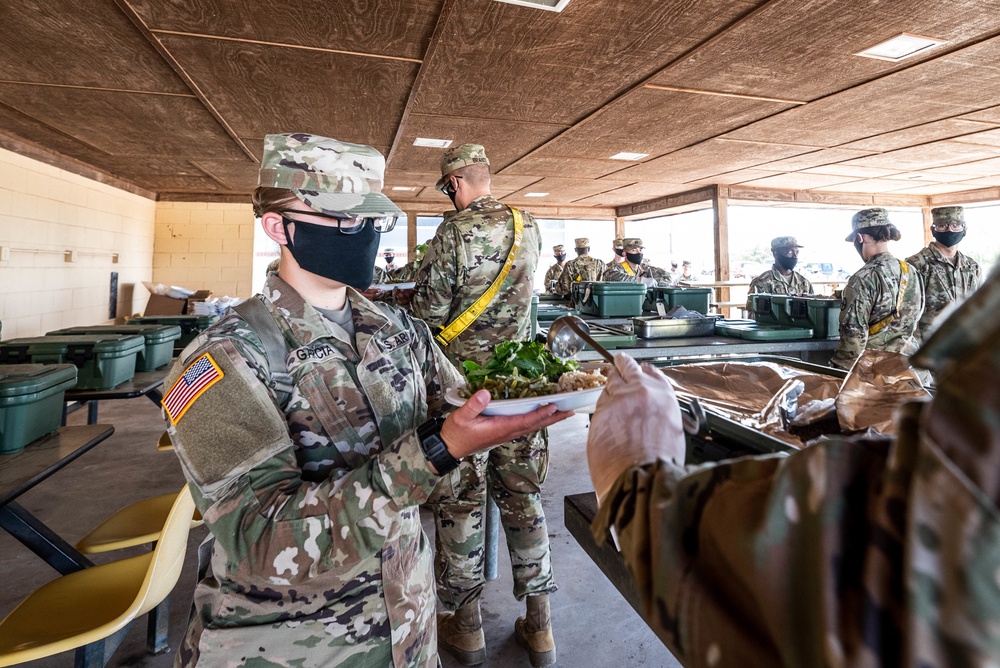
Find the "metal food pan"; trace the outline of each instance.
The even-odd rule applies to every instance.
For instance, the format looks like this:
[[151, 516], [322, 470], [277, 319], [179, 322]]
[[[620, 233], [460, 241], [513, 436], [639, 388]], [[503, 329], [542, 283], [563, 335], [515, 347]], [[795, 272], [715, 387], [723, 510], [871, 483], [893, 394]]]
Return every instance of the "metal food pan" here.
[[637, 317], [632, 318], [635, 333], [639, 338], [646, 339], [678, 338], [685, 337], [709, 336], [715, 333], [715, 323], [720, 318], [713, 316], [708, 316], [700, 318], [663, 318], [655, 316]]

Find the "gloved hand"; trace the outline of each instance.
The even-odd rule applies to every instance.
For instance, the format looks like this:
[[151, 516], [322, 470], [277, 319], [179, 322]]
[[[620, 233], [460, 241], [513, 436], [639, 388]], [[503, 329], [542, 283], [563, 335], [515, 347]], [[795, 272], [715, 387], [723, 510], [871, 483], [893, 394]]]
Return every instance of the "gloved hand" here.
[[666, 376], [657, 369], [647, 364], [641, 366], [630, 356], [620, 353], [614, 356], [615, 366], [609, 370], [607, 386], [599, 399], [591, 420], [587, 451], [590, 473], [600, 504], [620, 474], [633, 466], [663, 457], [683, 466], [685, 456], [685, 441], [680, 410], [672, 387]]

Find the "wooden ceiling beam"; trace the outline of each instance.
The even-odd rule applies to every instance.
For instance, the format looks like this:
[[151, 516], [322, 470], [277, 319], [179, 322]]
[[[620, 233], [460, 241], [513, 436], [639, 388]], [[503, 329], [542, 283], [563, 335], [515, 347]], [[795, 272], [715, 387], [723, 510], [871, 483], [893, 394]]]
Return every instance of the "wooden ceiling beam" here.
[[1000, 202], [1000, 187], [991, 187], [981, 189], [936, 195], [929, 196], [929, 205], [933, 207], [951, 205], [960, 205], [964, 204], [995, 201]]
[[673, 194], [615, 208], [615, 216], [625, 219], [634, 219], [640, 216], [647, 217], [651, 214], [665, 212], [674, 208], [682, 207], [701, 202], [709, 202], [718, 196], [719, 186], [711, 185], [696, 189]]

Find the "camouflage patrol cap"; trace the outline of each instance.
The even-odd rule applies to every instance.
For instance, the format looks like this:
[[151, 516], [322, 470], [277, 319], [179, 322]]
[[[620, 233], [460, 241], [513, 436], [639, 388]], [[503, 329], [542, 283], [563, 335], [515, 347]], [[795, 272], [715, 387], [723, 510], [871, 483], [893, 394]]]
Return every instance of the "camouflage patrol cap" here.
[[641, 238], [624, 238], [623, 241], [623, 247], [626, 252], [632, 250], [643, 248], [643, 243]]
[[624, 238], [615, 238], [613, 242], [613, 248], [617, 248], [616, 249], [625, 247], [624, 246]]
[[584, 248], [590, 246], [590, 242], [589, 238], [575, 238], [575, 248]]
[[395, 253], [395, 249], [391, 247], [386, 247], [388, 248], [384, 248], [382, 252], [385, 253]]
[[859, 211], [852, 216], [852, 232], [844, 240], [849, 242], [853, 241], [858, 231], [866, 228], [890, 225], [887, 209], [882, 208], [872, 208]]
[[687, 260], [683, 260], [682, 265], [683, 266], [692, 266], [692, 265], [691, 261]]
[[286, 188], [292, 191], [298, 199], [315, 210], [328, 214], [345, 213], [362, 216], [395, 216], [404, 213], [390, 199], [381, 193], [384, 181], [385, 160], [381, 153], [371, 146], [350, 143], [306, 133], [268, 134], [265, 138], [258, 184], [264, 187]]
[[463, 144], [446, 150], [441, 159], [441, 177], [436, 184], [436, 189], [443, 193], [447, 176], [456, 170], [469, 165], [479, 164], [490, 165], [483, 146], [476, 144]]
[[944, 207], [939, 207], [931, 209], [932, 221], [932, 225], [943, 225], [958, 224], [965, 225], [964, 210], [962, 206], [948, 206]]
[[802, 248], [803, 246], [799, 245], [796, 238], [792, 236], [781, 236], [772, 239], [770, 246], [772, 251], [787, 248]]
[[562, 244], [558, 245], [553, 246], [553, 250], [554, 254], [558, 255], [559, 254], [563, 254], [565, 251], [564, 247]]

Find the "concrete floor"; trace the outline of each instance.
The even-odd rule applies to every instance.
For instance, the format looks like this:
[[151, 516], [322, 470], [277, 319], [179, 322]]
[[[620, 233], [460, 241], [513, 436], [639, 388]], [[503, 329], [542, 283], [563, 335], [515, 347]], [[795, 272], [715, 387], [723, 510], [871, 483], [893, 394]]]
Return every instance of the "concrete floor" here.
[[[672, 668], [680, 665], [568, 533], [563, 522], [563, 496], [592, 490], [586, 467], [587, 416], [579, 415], [551, 428], [551, 466], [544, 490], [544, 501], [553, 553], [554, 570], [560, 590], [552, 596], [552, 615], [560, 667], [627, 667]], [[19, 499], [21, 504], [71, 543], [108, 515], [131, 501], [180, 489], [184, 481], [174, 454], [155, 451], [155, 442], [164, 429], [157, 408], [144, 397], [130, 400], [101, 402], [99, 422], [116, 426], [116, 434]], [[488, 583], [482, 604], [487, 646], [486, 668], [531, 666], [526, 654], [513, 637], [513, 622], [524, 610], [513, 598], [509, 562], [501, 533], [499, 578]], [[8, 534], [0, 530], [0, 558], [5, 574], [0, 600], [0, 615], [7, 613], [28, 593], [57, 574]], [[174, 647], [184, 632], [195, 578], [195, 548], [205, 535], [205, 528], [193, 530], [184, 572], [172, 598], [170, 642]], [[144, 619], [130, 631], [108, 665], [165, 668], [173, 664], [173, 650], [155, 657], [146, 653]], [[66, 653], [25, 665], [41, 668], [73, 666], [73, 653]], [[134, 554], [136, 550], [95, 556], [97, 564]], [[69, 424], [85, 424], [86, 410], [70, 413]], [[444, 653], [441, 664], [447, 668], [461, 665]]]

